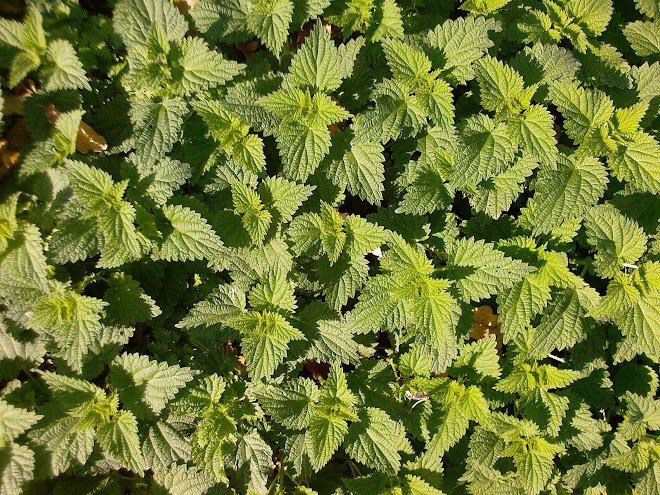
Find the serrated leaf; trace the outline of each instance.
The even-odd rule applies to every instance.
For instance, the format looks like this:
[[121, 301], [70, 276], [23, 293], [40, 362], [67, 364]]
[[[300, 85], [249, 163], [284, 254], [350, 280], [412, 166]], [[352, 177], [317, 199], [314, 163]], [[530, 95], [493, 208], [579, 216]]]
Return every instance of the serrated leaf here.
[[41, 69], [43, 79], [45, 79], [44, 88], [49, 91], [65, 89], [82, 89], [91, 90], [85, 71], [82, 64], [78, 58], [74, 49], [70, 42], [65, 40], [56, 40], [50, 42], [46, 53], [46, 65]]
[[400, 469], [400, 462], [399, 447], [405, 438], [405, 431], [402, 425], [393, 421], [383, 410], [373, 407], [367, 407], [359, 416], [359, 420], [351, 424], [344, 440], [344, 447], [346, 451], [353, 459], [379, 471], [395, 475]]
[[187, 108], [186, 102], [180, 98], [170, 98], [158, 103], [140, 99], [133, 101], [131, 105], [130, 117], [136, 131], [135, 136], [135, 142], [136, 156], [140, 162], [152, 163], [170, 151], [177, 139]]
[[169, 400], [194, 377], [189, 368], [182, 368], [177, 365], [169, 366], [165, 363], [155, 361], [144, 355], [123, 353], [112, 361], [109, 380], [119, 389], [119, 395], [124, 406], [135, 414], [139, 418], [150, 418], [162, 411]]
[[134, 415], [129, 411], [121, 411], [109, 422], [101, 425], [97, 431], [97, 439], [99, 443], [111, 456], [124, 467], [136, 473], [141, 474], [145, 468], [145, 463], [140, 446], [138, 435], [137, 421]]
[[207, 222], [200, 214], [186, 207], [178, 205], [166, 205], [161, 212], [169, 222], [169, 228], [165, 227], [165, 236], [154, 248], [152, 256], [156, 259], [163, 259], [169, 261], [180, 261], [200, 259], [214, 260], [219, 254], [223, 245], [221, 241]]
[[448, 250], [449, 266], [446, 276], [455, 282], [460, 291], [462, 298], [467, 301], [484, 299], [511, 287], [533, 271], [532, 267], [523, 262], [508, 257], [493, 248], [490, 244], [470, 238], [460, 240], [450, 245]]

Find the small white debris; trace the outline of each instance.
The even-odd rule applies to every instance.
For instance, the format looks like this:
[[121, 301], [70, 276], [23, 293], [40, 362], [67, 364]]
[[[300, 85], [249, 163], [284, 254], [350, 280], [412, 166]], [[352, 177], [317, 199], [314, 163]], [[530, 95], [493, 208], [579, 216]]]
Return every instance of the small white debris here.
[[382, 257], [382, 252], [380, 247], [378, 247], [370, 253], [379, 258]]
[[554, 354], [549, 354], [548, 356], [549, 358], [557, 361], [563, 363], [565, 363], [565, 360], [563, 358], [559, 358], [559, 357], [552, 355]]

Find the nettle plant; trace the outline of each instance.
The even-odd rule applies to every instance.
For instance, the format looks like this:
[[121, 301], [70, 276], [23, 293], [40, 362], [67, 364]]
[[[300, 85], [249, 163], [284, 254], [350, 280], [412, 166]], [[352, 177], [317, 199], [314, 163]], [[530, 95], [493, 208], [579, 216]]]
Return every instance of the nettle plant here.
[[0, 7], [1, 163], [0, 222], [0, 494], [86, 493], [121, 494], [471, 495], [658, 494], [660, 489], [660, 243], [660, 3], [656, 0], [614, 3], [610, 0], [425, 0], [127, 0], [92, 2], [34, 0]]

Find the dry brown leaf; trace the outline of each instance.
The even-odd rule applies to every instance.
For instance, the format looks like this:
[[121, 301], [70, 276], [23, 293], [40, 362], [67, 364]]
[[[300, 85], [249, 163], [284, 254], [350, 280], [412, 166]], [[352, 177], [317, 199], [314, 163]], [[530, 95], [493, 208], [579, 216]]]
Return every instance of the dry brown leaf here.
[[249, 41], [235, 44], [236, 48], [242, 52], [246, 58], [252, 56], [260, 46], [260, 42], [258, 40]]
[[25, 119], [21, 117], [20, 118], [14, 119], [12, 123], [5, 132], [5, 138], [7, 141], [7, 148], [13, 150], [22, 150], [31, 142], [31, 136], [25, 124]]
[[82, 121], [81, 121], [76, 141], [76, 148], [78, 152], [85, 153], [89, 153], [90, 151], [98, 153], [107, 150], [107, 145], [106, 140], [92, 129], [89, 125]]
[[3, 115], [7, 116], [16, 114], [23, 115], [23, 105], [25, 98], [37, 91], [34, 82], [29, 79], [25, 79], [10, 93], [3, 94], [4, 102], [2, 110]]
[[174, 4], [180, 11], [184, 15], [188, 13], [191, 9], [195, 7], [195, 5], [201, 0], [174, 0]]
[[315, 379], [322, 377], [325, 379], [327, 379], [330, 369], [330, 364], [326, 363], [321, 363], [313, 361], [305, 361], [304, 364], [305, 368], [310, 372]]
[[479, 340], [489, 337], [491, 335], [495, 335], [496, 341], [496, 347], [498, 350], [502, 348], [502, 341], [501, 325], [497, 319], [497, 315], [493, 313], [492, 309], [488, 306], [482, 306], [477, 308], [473, 308], [474, 320], [473, 328], [470, 333], [469, 336], [474, 339]]
[[18, 151], [8, 148], [8, 144], [7, 140], [2, 139], [4, 140], [0, 140], [0, 178], [4, 177], [7, 174], [11, 171], [11, 169], [17, 165], [19, 161], [20, 155]]

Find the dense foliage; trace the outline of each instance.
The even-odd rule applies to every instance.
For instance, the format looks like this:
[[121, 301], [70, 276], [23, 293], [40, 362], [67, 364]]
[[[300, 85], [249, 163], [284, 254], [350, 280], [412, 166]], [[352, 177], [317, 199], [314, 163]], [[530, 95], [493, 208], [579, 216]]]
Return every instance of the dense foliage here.
[[376, 495], [506, 494], [660, 494], [660, 229], [660, 2], [656, 0], [440, 0], [198, 0], [36, 1], [25, 5], [13, 0], [0, 7], [1, 132], [0, 253], [0, 493]]

